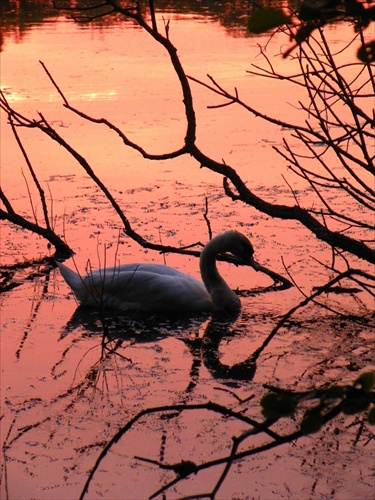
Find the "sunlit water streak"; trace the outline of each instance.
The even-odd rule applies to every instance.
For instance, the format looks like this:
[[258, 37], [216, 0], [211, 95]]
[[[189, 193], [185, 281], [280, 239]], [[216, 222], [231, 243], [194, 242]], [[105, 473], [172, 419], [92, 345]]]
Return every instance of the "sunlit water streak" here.
[[[115, 429], [144, 407], [211, 399], [244, 410], [241, 400], [255, 396], [245, 411], [259, 418], [259, 400], [264, 382], [301, 389], [337, 380], [342, 373], [349, 381], [353, 371], [371, 366], [371, 333], [364, 325], [353, 325], [312, 307], [298, 314], [262, 354], [252, 381], [226, 379], [221, 364], [230, 366], [243, 360], [260, 345], [279, 317], [300, 299], [297, 289], [243, 297], [243, 312], [234, 325], [226, 324], [214, 359], [201, 343], [211, 321], [207, 316], [196, 318], [108, 318], [109, 338], [103, 337], [101, 323], [96, 313], [77, 313], [75, 300], [56, 271], [27, 282], [23, 273], [18, 278], [21, 285], [1, 297], [1, 337], [3, 418], [1, 429], [3, 442], [8, 435], [7, 484], [10, 498], [77, 498], [87, 474], [104, 443], [111, 438]], [[184, 131], [180, 90], [165, 55], [138, 30], [129, 25], [85, 30], [61, 19], [30, 30], [24, 44], [7, 44], [2, 57], [2, 84], [8, 98], [19, 105], [22, 112], [40, 111], [85, 154], [124, 207], [132, 222], [144, 235], [164, 243], [188, 243], [207, 239], [207, 229], [203, 217], [205, 195], [209, 200], [209, 215], [215, 234], [234, 226], [252, 237], [258, 260], [283, 273], [281, 255], [306, 292], [330, 275], [310, 255], [328, 261], [325, 245], [307, 238], [307, 232], [293, 223], [276, 221], [224, 199], [218, 179], [186, 158], [154, 165], [125, 148], [101, 128], [81, 122], [64, 109], [37, 61], [42, 58], [71, 102], [96, 116], [106, 116], [157, 153], [180, 146]], [[366, 450], [349, 450], [345, 441], [322, 436], [313, 442], [307, 438], [302, 449], [291, 447], [239, 464], [222, 489], [222, 498], [236, 497], [277, 498], [329, 498], [333, 488], [337, 498], [368, 497], [373, 493]], [[118, 252], [122, 263], [132, 260], [164, 261], [162, 256], [142, 250], [119, 234], [120, 224], [106, 200], [61, 149], [25, 131], [24, 138], [41, 179], [50, 186], [57, 229], [77, 252], [76, 263], [83, 272], [87, 259], [110, 263]], [[115, 448], [99, 472], [89, 496], [115, 498], [147, 498], [168, 475], [134, 460], [134, 455], [158, 458], [161, 454], [163, 438], [166, 442], [165, 462], [174, 462], [182, 456], [204, 459], [208, 448], [214, 457], [229, 449], [230, 436], [238, 430], [238, 424], [203, 414], [174, 416], [174, 424], [154, 417], [139, 426]], [[218, 101], [193, 85], [197, 106], [199, 142], [208, 152], [238, 168], [255, 190], [280, 203], [293, 198], [281, 175], [286, 169], [269, 145], [281, 143], [281, 135], [234, 108], [208, 111], [205, 106]], [[203, 79], [208, 71], [229, 86], [234, 85], [262, 108], [275, 99], [276, 86], [262, 86], [244, 71], [259, 54], [256, 39], [230, 38], [221, 26], [194, 18], [183, 16], [172, 19], [171, 35], [189, 72]], [[2, 123], [2, 182], [18, 210], [30, 211], [20, 167], [25, 168], [7, 127]], [[2, 233], [2, 262], [45, 254], [46, 243], [20, 230], [3, 228]], [[245, 290], [269, 285], [267, 278], [223, 265], [223, 273], [233, 286]], [[352, 313], [364, 314], [367, 309], [360, 296], [329, 302]], [[166, 262], [198, 276], [198, 261], [169, 255]], [[280, 114], [296, 112], [277, 93]], [[310, 192], [297, 182], [292, 186], [308, 196]], [[198, 481], [198, 490], [212, 475]], [[287, 88], [283, 97], [290, 98]]]

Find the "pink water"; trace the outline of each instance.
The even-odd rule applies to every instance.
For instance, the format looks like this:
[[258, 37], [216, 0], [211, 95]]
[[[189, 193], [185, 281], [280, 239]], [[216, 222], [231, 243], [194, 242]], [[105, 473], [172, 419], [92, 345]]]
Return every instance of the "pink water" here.
[[[260, 419], [259, 400], [264, 382], [300, 390], [339, 380], [352, 380], [351, 367], [360, 372], [373, 364], [372, 328], [342, 321], [316, 306], [297, 313], [296, 321], [278, 335], [261, 355], [253, 381], [228, 380], [212, 366], [203, 349], [192, 348], [192, 340], [201, 338], [213, 325], [208, 316], [193, 318], [116, 318], [110, 326], [111, 335], [122, 341], [105, 340], [96, 314], [77, 315], [73, 296], [57, 271], [46, 274], [26, 281], [26, 270], [15, 275], [21, 285], [1, 295], [1, 373], [3, 461], [1, 483], [1, 498], [78, 498], [88, 473], [105, 443], [138, 411], [155, 406], [211, 400]], [[43, 60], [71, 104], [97, 117], [105, 116], [151, 152], [160, 153], [181, 147], [185, 131], [181, 92], [166, 55], [143, 32], [129, 24], [101, 27], [80, 27], [60, 17], [31, 30], [21, 44], [9, 39], [2, 54], [2, 89], [20, 112], [36, 117], [39, 111], [84, 155], [118, 201], [136, 230], [152, 241], [178, 245], [207, 241], [207, 226], [203, 217], [206, 196], [214, 234], [233, 227], [247, 234], [255, 245], [257, 261], [284, 275], [282, 258], [296, 281], [306, 293], [329, 278], [331, 273], [314, 259], [329, 263], [331, 250], [294, 222], [272, 220], [250, 208], [232, 202], [223, 195], [221, 180], [188, 157], [153, 164], [125, 146], [104, 127], [87, 123], [66, 111], [38, 62]], [[351, 446], [355, 429], [345, 437], [340, 434], [347, 423], [334, 422], [340, 433], [324, 433], [235, 464], [217, 498], [340, 498], [372, 498], [374, 484], [370, 469], [371, 444]], [[149, 496], [174, 475], [133, 458], [137, 455], [174, 464], [182, 459], [199, 462], [228, 453], [232, 436], [242, 428], [239, 423], [204, 412], [182, 413], [164, 421], [159, 415], [144, 418], [113, 449], [97, 472], [86, 498], [141, 499]], [[121, 222], [98, 189], [63, 150], [33, 131], [21, 130], [21, 135], [37, 173], [51, 198], [55, 228], [76, 252], [75, 263], [83, 272], [87, 262], [112, 264], [116, 254], [122, 264], [133, 261], [164, 262], [161, 255], [142, 249], [121, 234]], [[207, 110], [206, 106], [220, 101], [198, 85], [192, 85], [198, 120], [198, 145], [209, 155], [233, 165], [257, 194], [280, 203], [293, 203], [293, 195], [282, 176], [308, 200], [309, 190], [290, 174], [271, 146], [281, 144], [283, 133], [234, 107]], [[233, 37], [220, 25], [198, 16], [172, 15], [171, 34], [187, 73], [203, 79], [208, 72], [228, 88], [236, 86], [244, 99], [273, 114], [301, 120], [291, 101], [299, 98], [292, 89], [248, 75], [245, 70], [259, 61], [259, 39]], [[269, 333], [279, 318], [303, 298], [297, 288], [264, 294], [244, 294], [242, 312], [236, 322], [225, 326], [218, 350], [221, 364], [230, 366], [247, 358]], [[39, 216], [41, 207], [12, 134], [2, 114], [1, 184], [16, 209], [32, 218], [23, 169]], [[2, 223], [1, 262], [5, 265], [47, 254], [46, 241]], [[220, 269], [233, 288], [249, 291], [270, 285], [268, 277], [223, 264]], [[190, 479], [167, 493], [166, 499], [209, 491], [220, 471], [214, 469]], [[355, 297], [339, 296], [329, 303], [342, 311], [366, 315], [372, 302], [362, 293]], [[166, 255], [167, 263], [198, 277], [198, 262], [185, 257]], [[332, 29], [332, 39], [351, 35]], [[241, 402], [254, 394], [250, 404]], [[275, 40], [275, 52], [281, 41]]]

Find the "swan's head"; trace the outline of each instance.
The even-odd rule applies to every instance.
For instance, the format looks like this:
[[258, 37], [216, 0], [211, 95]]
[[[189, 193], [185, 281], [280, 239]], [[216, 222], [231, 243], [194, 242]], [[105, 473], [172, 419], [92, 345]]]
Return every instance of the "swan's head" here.
[[232, 254], [238, 261], [239, 264], [244, 264], [253, 265], [254, 262], [253, 257], [254, 253], [254, 249], [251, 243], [247, 237], [241, 233], [235, 230], [231, 230], [226, 232], [219, 236], [222, 240], [222, 251]]
[[256, 269], [258, 265], [253, 259], [254, 249], [251, 243], [247, 237], [241, 233], [235, 230], [230, 230], [214, 238], [211, 241], [218, 251], [218, 253], [230, 254], [232, 258], [232, 261], [234, 256], [234, 263], [238, 265], [249, 265]]

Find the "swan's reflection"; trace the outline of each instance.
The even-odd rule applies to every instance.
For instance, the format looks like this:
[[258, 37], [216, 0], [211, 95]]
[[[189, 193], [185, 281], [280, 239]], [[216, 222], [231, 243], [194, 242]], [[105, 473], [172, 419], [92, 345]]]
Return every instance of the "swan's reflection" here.
[[233, 365], [228, 365], [222, 362], [221, 349], [237, 337], [242, 338], [248, 335], [248, 321], [240, 320], [241, 313], [231, 313], [199, 314], [195, 316], [177, 313], [165, 315], [158, 313], [117, 313], [111, 312], [101, 316], [95, 311], [90, 308], [79, 306], [65, 327], [62, 336], [66, 336], [78, 328], [91, 335], [100, 335], [101, 343], [108, 342], [115, 343], [117, 349], [134, 344], [155, 344], [167, 338], [172, 337], [184, 343], [188, 349], [192, 360], [188, 384], [186, 392], [191, 392], [196, 385], [200, 377], [200, 371], [202, 363], [214, 378], [219, 379], [224, 383], [231, 381], [249, 381], [254, 377], [256, 370], [256, 360], [259, 355], [259, 349], [255, 352], [250, 352], [244, 360]]
[[166, 314], [158, 313], [150, 313], [131, 311], [124, 312], [112, 310], [102, 314], [89, 307], [79, 305], [61, 333], [62, 338], [78, 328], [83, 328], [88, 332], [94, 334], [103, 334], [107, 336], [109, 340], [114, 340], [121, 339], [125, 342], [132, 341], [139, 343], [157, 342], [172, 335], [177, 338], [186, 337], [189, 333], [198, 334], [202, 325], [209, 320], [210, 314], [198, 313], [195, 315], [190, 315], [178, 313], [170, 313]]
[[[214, 378], [241, 380], [249, 381], [254, 377], [256, 370], [256, 359], [252, 352], [242, 361], [231, 366], [225, 364], [221, 361], [220, 348], [222, 343], [236, 335], [236, 325], [240, 314], [234, 314], [230, 316], [221, 314], [214, 314], [206, 326], [205, 334], [202, 339], [202, 346], [201, 350], [203, 363], [210, 372]], [[242, 334], [244, 327], [242, 322]]]

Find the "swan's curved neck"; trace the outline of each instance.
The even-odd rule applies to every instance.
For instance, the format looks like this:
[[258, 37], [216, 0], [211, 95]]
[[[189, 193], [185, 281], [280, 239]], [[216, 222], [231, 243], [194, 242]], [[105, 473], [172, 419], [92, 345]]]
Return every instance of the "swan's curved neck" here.
[[222, 243], [220, 239], [216, 238], [210, 241], [203, 249], [200, 258], [200, 270], [202, 279], [205, 286], [211, 297], [215, 309], [232, 311], [241, 309], [241, 304], [238, 297], [230, 288], [217, 270], [216, 261], [217, 255], [226, 249], [222, 247]]

